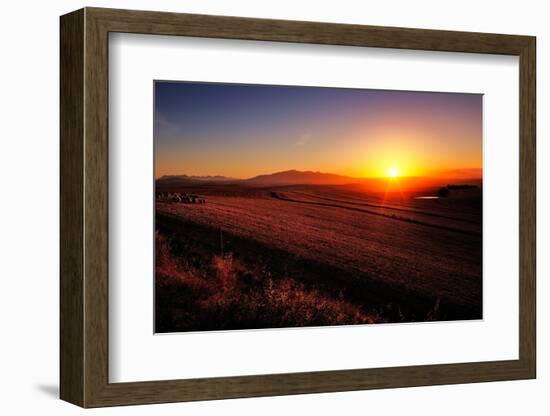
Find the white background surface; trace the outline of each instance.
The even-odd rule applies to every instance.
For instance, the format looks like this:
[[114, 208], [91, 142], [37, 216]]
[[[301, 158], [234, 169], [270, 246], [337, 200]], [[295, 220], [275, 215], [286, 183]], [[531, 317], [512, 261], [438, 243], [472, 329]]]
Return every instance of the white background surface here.
[[[310, 45], [120, 34], [112, 34], [110, 42], [110, 136], [109, 150], [110, 270], [109, 279], [110, 381], [117, 382], [312, 371], [514, 359], [518, 359], [518, 230], [519, 170], [518, 137], [518, 58], [504, 56]], [[302, 328], [153, 335], [153, 220], [154, 216], [153, 167], [153, 83], [155, 79], [340, 87], [483, 93], [483, 178], [484, 182], [483, 261], [484, 295], [483, 320], [455, 322]]]
[[261, 2], [235, 0], [223, 2], [213, 0], [175, 1], [54, 1], [47, 2], [14, 2], [3, 5], [0, 29], [3, 55], [1, 67], [2, 97], [0, 104], [0, 175], [2, 198], [0, 221], [0, 312], [2, 327], [2, 341], [0, 345], [1, 392], [0, 411], [4, 414], [44, 414], [67, 415], [85, 413], [81, 409], [57, 400], [58, 372], [58, 100], [58, 15], [85, 5], [278, 18], [525, 34], [538, 35], [538, 237], [538, 265], [539, 359], [537, 380], [313, 395], [181, 404], [171, 404], [85, 411], [89, 414], [170, 415], [251, 414], [376, 414], [439, 415], [488, 414], [511, 415], [519, 414], [544, 415], [549, 411], [550, 366], [544, 351], [548, 341], [547, 309], [543, 303], [550, 298], [544, 277], [549, 267], [542, 255], [550, 234], [548, 222], [540, 214], [549, 208], [548, 192], [542, 189], [548, 182], [549, 170], [543, 166], [550, 163], [550, 146], [546, 142], [544, 124], [545, 104], [550, 98], [547, 62], [550, 52], [550, 34], [544, 2], [466, 1], [455, 2], [419, 1], [358, 2], [343, 0], [336, 2], [282, 0]]

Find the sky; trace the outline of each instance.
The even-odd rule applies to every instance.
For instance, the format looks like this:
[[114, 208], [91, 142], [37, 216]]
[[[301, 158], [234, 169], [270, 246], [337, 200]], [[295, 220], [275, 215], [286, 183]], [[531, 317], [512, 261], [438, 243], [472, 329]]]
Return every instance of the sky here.
[[245, 178], [287, 170], [317, 171], [354, 177], [415, 176], [434, 177], [452, 171], [476, 171], [482, 168], [482, 94], [444, 93], [312, 87], [156, 81], [154, 111], [155, 176], [188, 174], [196, 176], [219, 175], [235, 178]]

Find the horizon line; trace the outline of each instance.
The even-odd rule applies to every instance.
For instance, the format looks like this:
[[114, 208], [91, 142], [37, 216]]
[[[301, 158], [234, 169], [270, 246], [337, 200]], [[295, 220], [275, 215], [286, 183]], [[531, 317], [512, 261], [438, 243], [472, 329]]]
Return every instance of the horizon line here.
[[[299, 173], [307, 173], [338, 176], [355, 180], [376, 179], [384, 179], [389, 177], [385, 175], [373, 176], [352, 176], [343, 174], [328, 172], [307, 170], [287, 169], [286, 170], [276, 171], [268, 173], [260, 173], [247, 177], [240, 177], [228, 176], [221, 174], [188, 174], [184, 173], [170, 174], [164, 174], [159, 176], [155, 176], [155, 181], [164, 177], [175, 177], [182, 176], [194, 178], [224, 178], [230, 180], [250, 180], [262, 176], [268, 176], [277, 174], [294, 172]], [[483, 167], [477, 168], [462, 168], [443, 170], [437, 173], [422, 175], [400, 175], [396, 178], [435, 178], [440, 177], [445, 174], [450, 174], [454, 172], [480, 171], [481, 175], [473, 175], [467, 179], [482, 179], [483, 175], [482, 176]]]

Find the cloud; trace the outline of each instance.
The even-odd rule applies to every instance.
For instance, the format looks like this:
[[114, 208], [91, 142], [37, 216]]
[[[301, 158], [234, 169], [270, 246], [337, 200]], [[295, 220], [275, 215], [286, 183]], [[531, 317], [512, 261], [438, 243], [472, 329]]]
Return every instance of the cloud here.
[[155, 112], [154, 127], [155, 140], [170, 140], [168, 141], [179, 140], [182, 136], [182, 127], [176, 122], [172, 120], [160, 111]]
[[295, 144], [297, 146], [303, 146], [310, 142], [312, 138], [312, 134], [310, 132], [306, 132], [299, 137]]

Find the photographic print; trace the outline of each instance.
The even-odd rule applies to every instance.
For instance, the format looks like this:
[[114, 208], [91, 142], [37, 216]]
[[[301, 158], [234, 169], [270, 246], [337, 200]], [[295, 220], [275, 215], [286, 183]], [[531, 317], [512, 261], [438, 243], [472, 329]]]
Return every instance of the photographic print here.
[[482, 319], [482, 94], [401, 91], [322, 87], [154, 81], [155, 244], [155, 333], [464, 320]]

